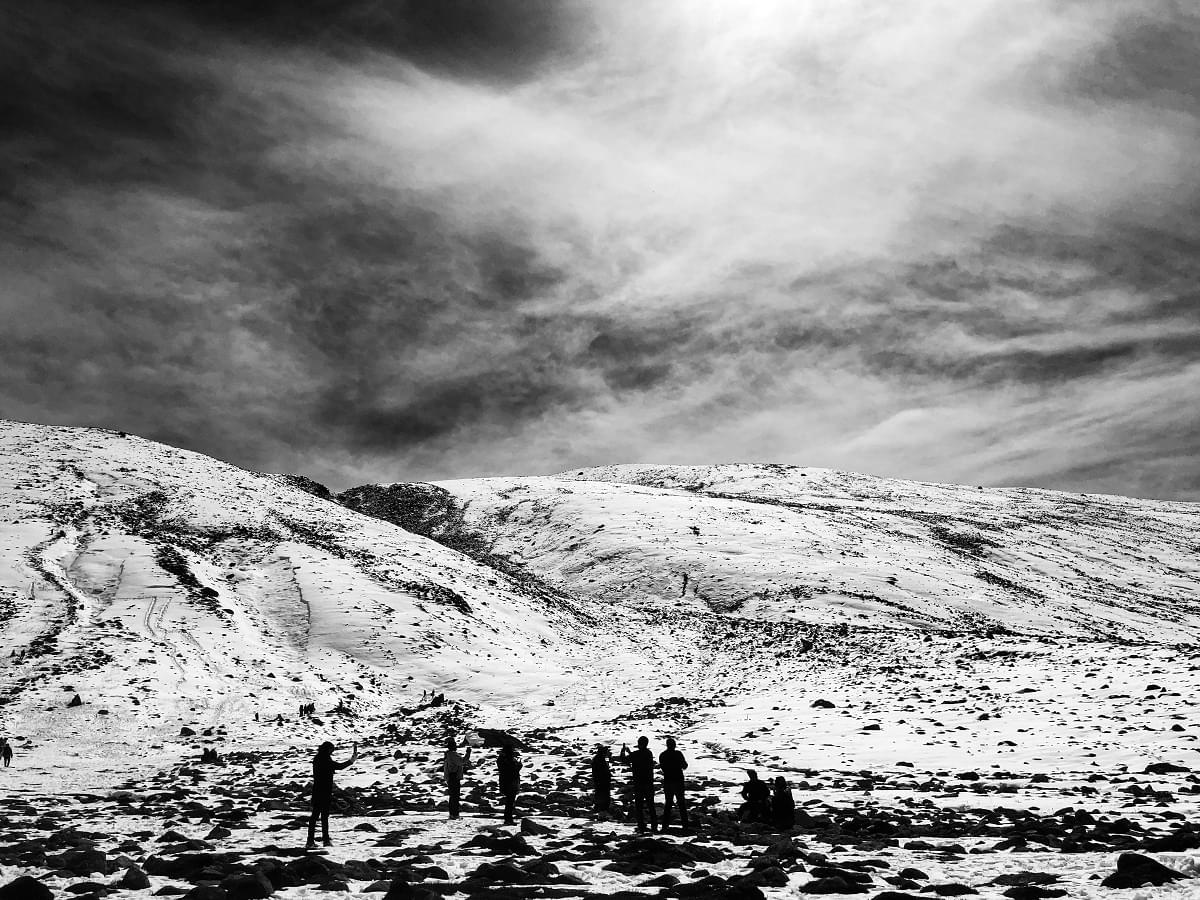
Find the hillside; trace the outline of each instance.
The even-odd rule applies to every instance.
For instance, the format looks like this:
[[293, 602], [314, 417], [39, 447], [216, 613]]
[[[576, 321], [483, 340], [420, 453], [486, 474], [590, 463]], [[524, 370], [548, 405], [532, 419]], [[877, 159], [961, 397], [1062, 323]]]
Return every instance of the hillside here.
[[[1126, 498], [912, 483], [825, 470], [756, 465], [697, 467], [616, 466], [534, 477], [361, 486], [336, 495], [304, 476], [255, 474], [201, 455], [114, 432], [0, 422], [0, 734], [13, 738], [15, 766], [1, 770], [12, 808], [0, 820], [0, 882], [29, 873], [62, 890], [74, 877], [141, 867], [152, 876], [129, 896], [147, 897], [260, 867], [286, 898], [339, 879], [353, 891], [386, 890], [387, 879], [425, 880], [438, 895], [488, 896], [500, 884], [513, 896], [681, 896], [671, 879], [696, 878], [700, 897], [789, 897], [836, 862], [876, 874], [868, 883], [920, 889], [907, 866], [934, 885], [969, 884], [990, 899], [1044, 869], [1079, 896], [1093, 896], [1115, 850], [1200, 850], [1200, 836], [1180, 826], [1197, 792], [1200, 594], [1196, 505]], [[633, 741], [675, 735], [687, 755], [700, 837], [648, 846], [629, 839], [626, 816], [599, 823], [588, 814], [590, 748]], [[365, 754], [339, 781], [358, 805], [339, 821], [337, 850], [320, 865], [301, 851], [310, 749], [324, 739], [359, 742]], [[802, 812], [791, 838], [739, 823], [732, 815], [746, 768], [789, 779]], [[492, 827], [496, 800], [488, 729], [501, 728], [525, 744], [522, 808], [539, 817], [516, 833]], [[478, 754], [461, 821], [446, 821], [438, 759], [446, 736], [469, 739]], [[48, 850], [85, 846], [105, 857], [96, 870], [71, 869]], [[1186, 872], [1200, 872], [1200, 860], [1163, 857]]]
[[466, 509], [466, 525], [491, 538], [490, 552], [582, 597], [735, 613], [750, 618], [856, 626], [962, 630], [1006, 629], [1021, 633], [1117, 637], [1170, 642], [1193, 642], [1200, 631], [1200, 505], [1023, 489], [988, 489], [897, 481], [829, 470], [774, 466], [733, 465], [708, 467], [615, 466], [566, 473], [552, 478], [477, 479], [441, 483]]
[[[175, 739], [182, 727], [239, 726], [293, 712], [302, 701], [348, 702], [357, 714], [371, 714], [419, 700], [422, 690], [454, 690], [458, 695], [535, 702], [538, 691], [553, 691], [581, 651], [577, 625], [591, 618], [571, 599], [529, 587], [420, 536], [321, 499], [286, 478], [251, 473], [200, 455], [108, 431], [0, 424], [0, 639], [7, 675], [0, 689], [0, 725], [5, 733], [50, 731], [77, 744], [130, 741], [139, 746]], [[76, 693], [85, 701], [88, 713], [64, 708]], [[513, 680], [517, 659], [524, 678]]]

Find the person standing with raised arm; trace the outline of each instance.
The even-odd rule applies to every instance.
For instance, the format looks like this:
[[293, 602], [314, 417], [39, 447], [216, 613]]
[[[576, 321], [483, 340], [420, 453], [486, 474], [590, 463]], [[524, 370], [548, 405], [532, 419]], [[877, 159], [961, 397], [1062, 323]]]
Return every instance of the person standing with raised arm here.
[[316, 848], [315, 833], [316, 822], [320, 819], [324, 846], [331, 846], [328, 822], [334, 788], [333, 779], [334, 771], [346, 768], [356, 761], [358, 755], [357, 744], [353, 744], [353, 751], [350, 759], [341, 763], [335, 762], [332, 755], [335, 748], [332, 742], [326, 741], [320, 745], [313, 759], [313, 791], [306, 849]]
[[630, 767], [634, 801], [639, 834], [646, 831], [645, 821], [647, 809], [651, 832], [658, 831], [655, 803], [654, 769], [655, 765], [654, 754], [648, 749], [648, 737], [640, 736], [637, 742], [637, 750], [630, 752], [627, 745], [623, 745], [619, 759]]

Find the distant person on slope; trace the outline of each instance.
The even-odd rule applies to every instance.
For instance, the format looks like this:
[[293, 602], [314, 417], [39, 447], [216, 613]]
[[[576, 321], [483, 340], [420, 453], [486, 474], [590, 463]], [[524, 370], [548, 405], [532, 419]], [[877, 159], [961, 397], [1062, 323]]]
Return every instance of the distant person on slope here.
[[642, 735], [637, 742], [637, 750], [630, 752], [627, 746], [623, 745], [619, 759], [630, 768], [636, 815], [639, 833], [646, 832], [644, 811], [647, 810], [652, 832], [658, 830], [654, 797], [655, 793], [654, 778], [655, 759], [648, 747], [648, 738]]
[[358, 755], [357, 744], [353, 744], [353, 752], [350, 759], [341, 763], [334, 762], [332, 755], [335, 746], [332, 742], [326, 741], [320, 745], [313, 759], [313, 788], [311, 812], [308, 828], [307, 849], [316, 848], [315, 829], [318, 818], [321, 820], [323, 843], [326, 847], [331, 845], [328, 823], [333, 794], [333, 775], [336, 770], [345, 769], [356, 761]]
[[456, 819], [460, 817], [460, 801], [462, 777], [469, 767], [471, 746], [466, 747], [465, 753], [461, 755], [457, 752], [457, 744], [455, 738], [451, 737], [447, 740], [443, 763], [443, 771], [449, 797], [449, 818]]
[[593, 807], [598, 818], [605, 818], [609, 814], [611, 802], [611, 790], [612, 782], [611, 759], [609, 749], [603, 745], [598, 745], [591, 761], [591, 767], [593, 786]]
[[6, 738], [0, 738], [0, 759], [2, 759], [4, 767], [8, 767], [10, 766], [13, 754], [13, 750], [10, 744]]
[[770, 788], [766, 783], [758, 779], [757, 772], [753, 770], [747, 770], [748, 780], [742, 785], [741, 796], [745, 801], [739, 811], [739, 819], [744, 822], [753, 822], [762, 821], [768, 818], [770, 794]]
[[660, 754], [659, 761], [664, 791], [664, 809], [662, 827], [665, 832], [670, 822], [673, 802], [677, 803], [682, 829], [688, 829], [688, 817], [684, 794], [684, 771], [689, 766], [682, 752], [676, 749], [676, 741], [669, 737], [665, 740], [667, 749]]
[[511, 745], [506, 745], [500, 749], [497, 759], [497, 764], [499, 788], [504, 801], [504, 824], [509, 825], [514, 824], [515, 807], [516, 798], [520, 788], [520, 772], [522, 765]]

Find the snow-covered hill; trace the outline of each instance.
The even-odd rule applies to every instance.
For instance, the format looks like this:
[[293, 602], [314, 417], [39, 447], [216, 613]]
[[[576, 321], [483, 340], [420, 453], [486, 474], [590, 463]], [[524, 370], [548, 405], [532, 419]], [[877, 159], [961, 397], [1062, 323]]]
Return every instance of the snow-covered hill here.
[[[422, 690], [453, 690], [459, 697], [533, 704], [552, 694], [574, 668], [573, 656], [588, 652], [576, 636], [591, 617], [569, 598], [523, 584], [437, 543], [316, 496], [295, 479], [251, 473], [206, 457], [116, 432], [0, 423], [0, 641], [5, 677], [0, 686], [0, 733], [34, 734], [69, 743], [150, 746], [177, 737], [182, 727], [238, 726], [293, 713], [301, 702], [317, 701], [323, 708], [344, 699], [357, 713], [376, 713], [419, 701]], [[66, 708], [76, 693], [86, 706]]]
[[[1115, 849], [1196, 850], [1200, 836], [1178, 826], [1199, 786], [1195, 717], [1200, 691], [1200, 577], [1196, 505], [1038, 491], [931, 485], [780, 466], [609, 467], [538, 477], [361, 486], [336, 496], [303, 476], [263, 475], [121, 433], [0, 422], [0, 730], [17, 748], [13, 767], [0, 772], [10, 802], [0, 814], [0, 883], [30, 873], [61, 889], [85, 874], [116, 878], [132, 862], [152, 875], [127, 895], [142, 898], [301, 853], [309, 754], [319, 740], [360, 741], [366, 754], [338, 782], [359, 792], [358, 822], [339, 823], [335, 868], [302, 856], [286, 876], [299, 886], [343, 879], [359, 892], [378, 876], [426, 879], [440, 896], [516, 882], [531, 897], [548, 878], [562, 897], [625, 890], [631, 898], [691, 876], [712, 896], [791, 898], [832, 860], [898, 873], [914, 866], [944, 887], [965, 881], [991, 900], [1038, 869], [1051, 869], [1076, 896], [1093, 896]], [[649, 865], [624, 822], [599, 824], [588, 818], [588, 755], [593, 744], [630, 742], [674, 735], [687, 755], [702, 840], [654, 846]], [[515, 732], [526, 743], [523, 806], [541, 817], [522, 837], [476, 833], [495, 819], [492, 765], [480, 727]], [[745, 768], [789, 779], [803, 813], [793, 839], [738, 824], [731, 815]], [[460, 821], [445, 821], [438, 760], [446, 735], [469, 735], [479, 748]], [[223, 757], [211, 770], [196, 766], [202, 747]], [[48, 850], [90, 847], [70, 865]], [[1172, 863], [1200, 873], [1200, 860], [1177, 856]], [[280, 882], [280, 896], [315, 896]], [[512, 866], [513, 852], [531, 857], [528, 870]], [[431, 691], [446, 694], [446, 705], [424, 704]], [[883, 884], [917, 885], [896, 873]]]
[[751, 619], [878, 627], [966, 630], [1006, 629], [1024, 633], [1114, 637], [1166, 642], [1193, 642], [1200, 633], [1200, 505], [1024, 489], [991, 489], [890, 480], [828, 470], [764, 465], [729, 465], [701, 467], [613, 466], [565, 473], [556, 477], [474, 479], [440, 483], [465, 509], [465, 527], [488, 538], [490, 553], [576, 595], [614, 603], [733, 613]]

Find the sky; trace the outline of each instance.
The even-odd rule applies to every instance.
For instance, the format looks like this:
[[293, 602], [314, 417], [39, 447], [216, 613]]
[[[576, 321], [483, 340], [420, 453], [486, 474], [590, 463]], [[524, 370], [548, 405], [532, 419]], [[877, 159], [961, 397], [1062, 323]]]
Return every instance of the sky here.
[[130, 0], [118, 5], [47, 2], [6, 10], [0, 58], [0, 417], [126, 430], [258, 470], [301, 472], [338, 489], [365, 482], [547, 473], [599, 464], [765, 462], [820, 466], [905, 478], [1200, 500], [1200, 13], [1190, 0], [276, 0]]

